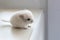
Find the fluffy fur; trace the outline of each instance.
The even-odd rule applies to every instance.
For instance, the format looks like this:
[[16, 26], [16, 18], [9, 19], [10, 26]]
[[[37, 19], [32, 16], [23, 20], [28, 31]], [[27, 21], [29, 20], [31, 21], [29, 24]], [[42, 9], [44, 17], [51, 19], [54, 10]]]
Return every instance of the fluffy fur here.
[[32, 23], [33, 23], [34, 19], [34, 17], [31, 11], [29, 10], [22, 10], [15, 12], [15, 13], [12, 17], [10, 21], [13, 27], [17, 27], [24, 28], [28, 28], [28, 25]]

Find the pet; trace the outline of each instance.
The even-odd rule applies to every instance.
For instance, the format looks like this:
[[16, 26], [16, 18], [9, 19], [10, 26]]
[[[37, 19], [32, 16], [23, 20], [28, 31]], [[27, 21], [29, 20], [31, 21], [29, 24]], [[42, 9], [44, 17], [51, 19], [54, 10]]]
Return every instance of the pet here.
[[32, 24], [34, 21], [34, 17], [31, 11], [29, 10], [22, 10], [15, 12], [15, 14], [11, 17], [10, 22], [11, 23], [13, 27], [20, 28], [29, 28], [30, 27], [29, 24]]

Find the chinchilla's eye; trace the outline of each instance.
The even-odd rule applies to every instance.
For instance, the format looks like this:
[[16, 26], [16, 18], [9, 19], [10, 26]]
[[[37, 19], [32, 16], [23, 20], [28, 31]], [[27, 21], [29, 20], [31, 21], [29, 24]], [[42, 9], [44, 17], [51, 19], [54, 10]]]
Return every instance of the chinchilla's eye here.
[[26, 19], [29, 21], [30, 21], [30, 18]]

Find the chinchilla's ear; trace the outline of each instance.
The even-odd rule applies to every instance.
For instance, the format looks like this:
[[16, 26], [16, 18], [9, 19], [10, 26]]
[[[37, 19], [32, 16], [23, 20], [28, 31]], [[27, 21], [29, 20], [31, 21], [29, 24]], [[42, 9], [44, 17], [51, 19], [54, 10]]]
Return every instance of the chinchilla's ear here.
[[19, 15], [20, 18], [24, 18], [24, 15]]
[[27, 14], [23, 14], [19, 15], [20, 18], [25, 19], [26, 15]]

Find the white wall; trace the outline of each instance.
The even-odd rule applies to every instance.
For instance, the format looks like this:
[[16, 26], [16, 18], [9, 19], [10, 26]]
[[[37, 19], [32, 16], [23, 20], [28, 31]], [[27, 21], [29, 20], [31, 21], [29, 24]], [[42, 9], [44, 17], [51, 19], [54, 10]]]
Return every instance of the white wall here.
[[0, 8], [39, 8], [37, 9], [42, 8], [46, 5], [43, 4], [45, 4], [45, 0], [0, 0]]
[[14, 8], [32, 8], [30, 7], [34, 8], [37, 8], [38, 7], [39, 9], [40, 5], [40, 0], [0, 0], [0, 7], [11, 8], [9, 7]]
[[60, 0], [48, 0], [48, 40], [60, 40]]

